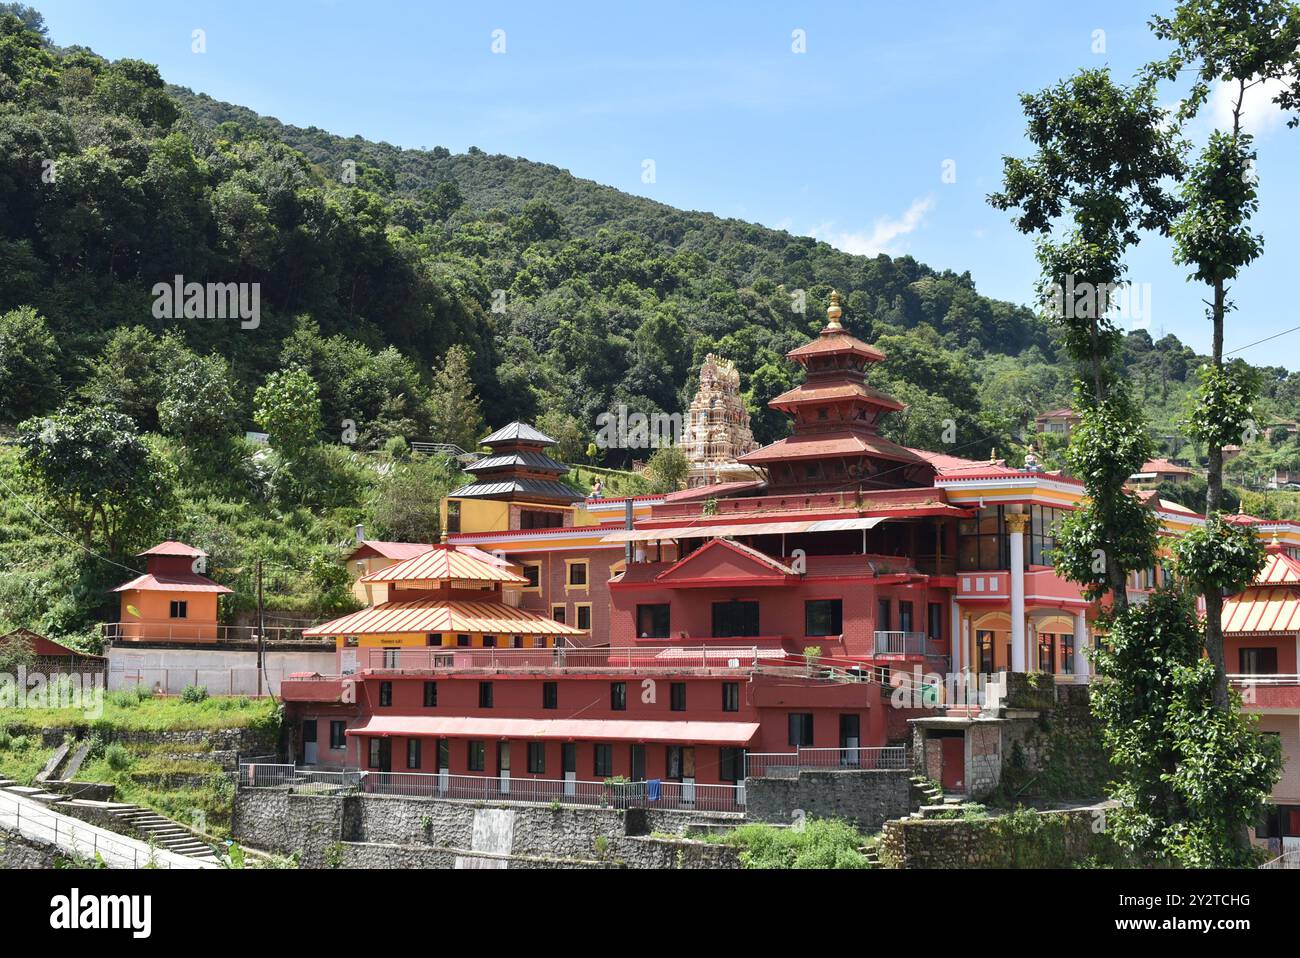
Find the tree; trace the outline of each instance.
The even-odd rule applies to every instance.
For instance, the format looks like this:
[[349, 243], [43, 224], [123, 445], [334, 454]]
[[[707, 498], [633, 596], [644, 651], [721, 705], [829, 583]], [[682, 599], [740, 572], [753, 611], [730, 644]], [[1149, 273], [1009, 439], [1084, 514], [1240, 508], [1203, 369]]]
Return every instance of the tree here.
[[452, 443], [467, 451], [475, 451], [484, 432], [484, 427], [480, 401], [476, 393], [470, 373], [471, 353], [465, 346], [458, 344], [452, 346], [446, 353], [442, 367], [435, 375], [428, 406], [433, 436], [436, 441]]
[[317, 384], [305, 370], [295, 367], [269, 375], [262, 386], [257, 389], [254, 399], [254, 417], [256, 422], [267, 431], [270, 443], [290, 464], [301, 464], [317, 442], [322, 428], [319, 389]]
[[651, 456], [644, 471], [655, 492], [666, 493], [679, 490], [684, 487], [689, 471], [689, 462], [679, 446], [665, 446], [656, 450]]
[[[1214, 82], [1222, 83], [1231, 98], [1231, 129], [1213, 131], [1182, 187], [1185, 209], [1174, 228], [1174, 261], [1192, 267], [1190, 278], [1210, 286], [1209, 316], [1213, 325], [1211, 362], [1201, 370], [1195, 411], [1190, 424], [1191, 438], [1206, 444], [1209, 459], [1205, 511], [1211, 519], [1223, 508], [1223, 446], [1237, 442], [1253, 416], [1253, 391], [1241, 365], [1224, 365], [1224, 319], [1232, 306], [1227, 297], [1227, 284], [1262, 253], [1262, 237], [1252, 232], [1249, 223], [1259, 207], [1253, 138], [1243, 130], [1245, 96], [1250, 89], [1267, 83], [1276, 86], [1274, 101], [1284, 112], [1300, 108], [1300, 6], [1290, 0], [1182, 0], [1169, 17], [1156, 15], [1150, 23], [1157, 37], [1176, 43], [1172, 54], [1149, 67], [1151, 74], [1173, 80], [1187, 70], [1195, 78], [1179, 113], [1183, 121], [1192, 117], [1206, 104]], [[1215, 667], [1215, 708], [1230, 709], [1222, 636], [1222, 593], [1206, 591], [1206, 651]], [[1300, 124], [1300, 115], [1292, 115], [1288, 125]]]
[[43, 319], [31, 306], [24, 306], [0, 315], [0, 423], [14, 423], [46, 411], [57, 399], [60, 388], [60, 378], [57, 369], [61, 351]]
[[161, 431], [181, 439], [192, 450], [207, 450], [219, 445], [234, 432], [236, 417], [236, 405], [230, 389], [231, 373], [228, 364], [218, 356], [201, 357], [190, 355], [166, 375], [162, 398], [157, 408]]
[[124, 326], [115, 330], [102, 351], [92, 364], [90, 376], [81, 392], [90, 402], [129, 416], [142, 431], [155, 431], [158, 427], [158, 407], [165, 395], [165, 386], [168, 373], [177, 367], [188, 352], [177, 335], [170, 333], [161, 337], [142, 326]]
[[368, 521], [377, 536], [395, 541], [435, 543], [440, 537], [440, 503], [442, 498], [465, 478], [454, 461], [443, 455], [424, 458], [420, 457], [393, 466], [375, 486], [368, 507]]
[[23, 450], [22, 473], [53, 507], [54, 517], [76, 531], [84, 548], [104, 547], [110, 555], [120, 555], [147, 542], [170, 519], [174, 505], [175, 469], [138, 434], [131, 420], [120, 413], [97, 407], [80, 409], [64, 408], [47, 418], [28, 420], [19, 428], [19, 442]]

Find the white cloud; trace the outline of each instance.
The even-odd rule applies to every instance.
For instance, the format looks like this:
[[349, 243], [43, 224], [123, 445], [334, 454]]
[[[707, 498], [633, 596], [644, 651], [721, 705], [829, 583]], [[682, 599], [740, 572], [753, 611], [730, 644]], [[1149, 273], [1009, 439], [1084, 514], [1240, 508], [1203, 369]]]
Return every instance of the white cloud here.
[[[1244, 130], [1258, 137], [1282, 125], [1287, 117], [1273, 100], [1283, 85], [1280, 81], [1272, 80], [1247, 88], [1242, 103], [1242, 123]], [[1216, 128], [1224, 130], [1232, 130], [1232, 113], [1238, 93], [1237, 84], [1218, 82], [1211, 91], [1209, 102], [1210, 116]]]
[[926, 215], [936, 204], [932, 195], [915, 199], [907, 210], [899, 217], [882, 216], [876, 219], [869, 231], [849, 231], [836, 229], [834, 222], [825, 222], [810, 229], [807, 235], [826, 242], [845, 252], [858, 255], [875, 255], [881, 253], [894, 253], [894, 241], [913, 232], [922, 224]]

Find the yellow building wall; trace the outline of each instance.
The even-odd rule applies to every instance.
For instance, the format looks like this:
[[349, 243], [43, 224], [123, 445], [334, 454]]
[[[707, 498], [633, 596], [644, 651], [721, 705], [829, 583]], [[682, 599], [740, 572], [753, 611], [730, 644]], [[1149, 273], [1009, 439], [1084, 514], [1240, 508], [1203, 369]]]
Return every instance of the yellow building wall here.
[[[188, 592], [145, 590], [129, 590], [121, 594], [120, 612], [121, 636], [125, 640], [172, 641], [216, 641], [218, 637], [217, 619], [219, 594], [211, 592]], [[174, 619], [170, 615], [170, 605], [173, 600], [187, 602], [187, 617]]]

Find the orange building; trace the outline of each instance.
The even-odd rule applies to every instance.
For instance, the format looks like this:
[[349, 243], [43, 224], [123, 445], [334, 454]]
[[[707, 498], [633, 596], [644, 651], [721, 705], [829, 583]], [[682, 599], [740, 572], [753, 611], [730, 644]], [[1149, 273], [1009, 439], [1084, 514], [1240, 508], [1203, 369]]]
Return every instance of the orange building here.
[[218, 625], [218, 596], [233, 592], [196, 571], [205, 567], [207, 553], [181, 542], [167, 541], [139, 554], [147, 560], [145, 573], [113, 590], [120, 594], [120, 618], [109, 629], [107, 637], [114, 641], [137, 642], [216, 643], [221, 637], [222, 627]]

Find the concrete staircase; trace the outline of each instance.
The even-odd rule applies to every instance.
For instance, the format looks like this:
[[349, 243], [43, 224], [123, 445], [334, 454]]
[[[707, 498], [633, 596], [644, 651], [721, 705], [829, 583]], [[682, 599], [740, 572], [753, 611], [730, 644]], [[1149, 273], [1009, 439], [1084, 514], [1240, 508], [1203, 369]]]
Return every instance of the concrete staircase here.
[[956, 796], [946, 796], [939, 787], [922, 776], [913, 775], [911, 779], [911, 791], [914, 808], [908, 818], [916, 819], [942, 817], [942, 813], [950, 813], [953, 808], [959, 808], [963, 803], [963, 799]]
[[110, 816], [122, 823], [124, 832], [134, 833], [158, 846], [171, 852], [204, 861], [216, 861], [212, 846], [179, 824], [149, 809], [137, 805], [117, 804], [110, 811]]

